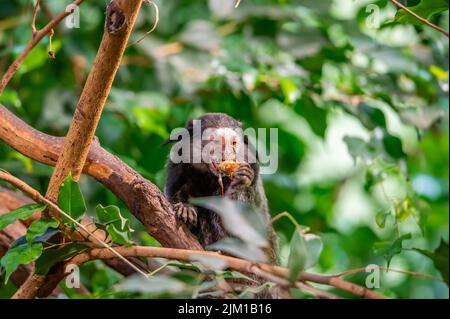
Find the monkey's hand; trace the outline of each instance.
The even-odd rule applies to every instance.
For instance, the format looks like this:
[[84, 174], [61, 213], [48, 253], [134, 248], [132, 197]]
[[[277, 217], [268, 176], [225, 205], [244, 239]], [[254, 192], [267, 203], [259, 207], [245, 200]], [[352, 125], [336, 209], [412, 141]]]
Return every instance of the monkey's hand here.
[[255, 173], [253, 169], [250, 164], [246, 163], [241, 163], [240, 167], [234, 172], [232, 180], [229, 187], [229, 191], [233, 192], [233, 190], [240, 189], [247, 187], [248, 187], [252, 184], [255, 177]]
[[191, 224], [195, 226], [197, 223], [197, 211], [195, 207], [191, 205], [183, 203], [182, 204], [181, 202], [174, 205], [175, 215], [176, 213], [177, 218], [183, 221], [188, 224]]

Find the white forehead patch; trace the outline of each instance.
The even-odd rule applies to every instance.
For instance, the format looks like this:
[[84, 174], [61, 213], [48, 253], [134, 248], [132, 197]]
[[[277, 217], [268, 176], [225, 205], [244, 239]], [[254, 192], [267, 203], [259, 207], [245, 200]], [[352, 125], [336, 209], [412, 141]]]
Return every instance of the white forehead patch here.
[[222, 137], [225, 137], [227, 141], [229, 141], [235, 138], [238, 139], [242, 139], [242, 137], [234, 130], [230, 128], [216, 128], [212, 129], [206, 129], [204, 133], [203, 140], [208, 140], [212, 138], [214, 139], [218, 139]]

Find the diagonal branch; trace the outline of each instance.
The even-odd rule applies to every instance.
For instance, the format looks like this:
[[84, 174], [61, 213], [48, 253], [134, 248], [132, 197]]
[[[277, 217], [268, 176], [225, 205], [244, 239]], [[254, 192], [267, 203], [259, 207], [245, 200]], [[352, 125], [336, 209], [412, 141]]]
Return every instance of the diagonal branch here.
[[449, 33], [447, 31], [440, 27], [434, 24], [433, 23], [417, 14], [406, 6], [396, 0], [390, 0], [394, 5], [402, 9], [406, 12], [419, 20], [425, 24], [431, 27], [449, 37]]
[[[202, 249], [201, 245], [188, 229], [176, 219], [172, 206], [161, 191], [153, 184], [147, 180], [119, 159], [100, 146], [99, 142], [95, 140], [90, 149], [83, 171], [86, 174], [94, 178], [110, 190], [125, 203], [130, 211], [146, 228], [149, 233], [165, 247]], [[31, 127], [13, 114], [0, 104], [0, 139], [13, 148], [24, 155], [34, 160], [47, 165], [54, 166], [62, 150], [64, 138], [47, 135]]]
[[10, 174], [5, 172], [0, 169], [0, 179], [9, 183], [13, 185], [24, 192], [34, 200], [37, 202], [47, 205], [51, 208], [51, 210], [56, 212], [60, 215], [66, 218], [76, 225], [78, 232], [82, 234], [94, 243], [100, 244], [100, 246], [109, 250], [120, 259], [127, 264], [136, 271], [147, 277], [147, 274], [142, 271], [137, 267], [125, 258], [118, 253], [103, 240], [90, 231], [87, 227], [79, 222], [73, 218], [68, 214], [62, 210], [55, 204], [51, 201], [43, 196], [36, 190], [24, 182]]

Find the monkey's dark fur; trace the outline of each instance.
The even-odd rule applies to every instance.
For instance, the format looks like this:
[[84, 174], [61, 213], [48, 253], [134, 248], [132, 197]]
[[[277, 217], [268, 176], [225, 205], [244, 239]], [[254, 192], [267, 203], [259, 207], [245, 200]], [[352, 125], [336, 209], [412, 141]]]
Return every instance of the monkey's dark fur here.
[[[213, 196], [221, 196], [221, 190], [217, 177], [209, 168], [208, 164], [174, 163], [169, 159], [168, 164], [168, 174], [165, 192], [170, 202], [174, 205], [177, 215], [182, 222], [186, 222], [191, 230], [198, 238], [202, 245], [206, 246], [229, 236], [223, 226], [219, 216], [215, 213], [204, 208], [191, 206], [188, 202], [190, 198]], [[259, 171], [259, 163], [241, 163], [233, 178], [223, 177], [225, 195], [232, 199], [245, 202], [258, 207], [263, 214], [268, 227], [268, 241], [270, 246], [267, 251], [268, 262], [276, 263], [275, 243], [276, 239], [275, 233], [270, 225], [270, 218], [267, 201]], [[220, 113], [210, 113], [198, 118], [201, 122], [202, 133], [207, 129], [217, 129], [226, 128], [234, 130], [241, 129], [242, 124], [228, 115]], [[190, 120], [186, 127], [192, 139], [193, 124]], [[246, 141], [244, 147], [251, 148]]]

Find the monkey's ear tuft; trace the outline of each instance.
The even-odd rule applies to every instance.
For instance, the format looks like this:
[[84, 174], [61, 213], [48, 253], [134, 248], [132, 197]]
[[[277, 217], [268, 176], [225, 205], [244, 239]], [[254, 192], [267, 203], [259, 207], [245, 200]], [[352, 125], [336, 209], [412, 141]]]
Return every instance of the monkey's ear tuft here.
[[[172, 143], [178, 142], [181, 141], [182, 137], [180, 135], [177, 140], [174, 140], [170, 139], [170, 135], [169, 138], [164, 141], [164, 142], [160, 144], [160, 147], [163, 147]], [[190, 136], [192, 136], [193, 128], [193, 119], [189, 118], [187, 122], [186, 123], [186, 128], [188, 131]]]
[[190, 117], [186, 123], [186, 128], [188, 131], [191, 137], [193, 133], [193, 119], [191, 118]]
[[178, 138], [176, 139], [171, 139], [170, 136], [165, 141], [160, 144], [160, 147], [163, 147], [172, 143], [178, 142], [182, 140], [182, 136], [178, 136]]

